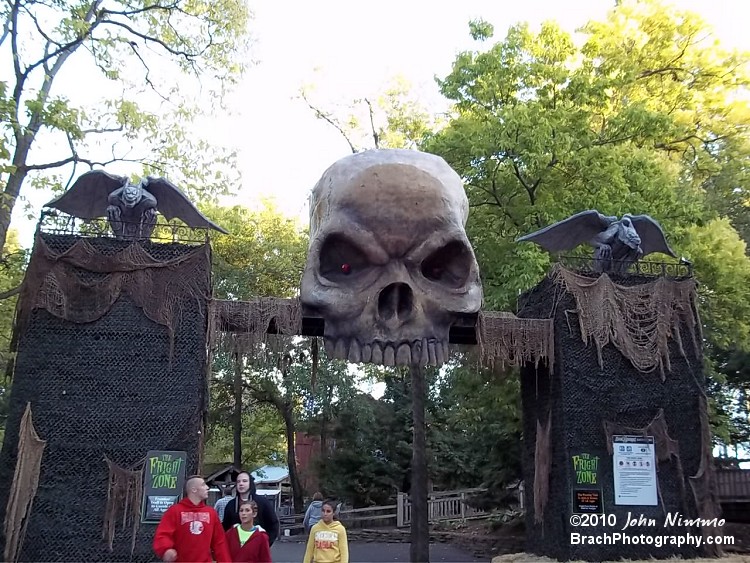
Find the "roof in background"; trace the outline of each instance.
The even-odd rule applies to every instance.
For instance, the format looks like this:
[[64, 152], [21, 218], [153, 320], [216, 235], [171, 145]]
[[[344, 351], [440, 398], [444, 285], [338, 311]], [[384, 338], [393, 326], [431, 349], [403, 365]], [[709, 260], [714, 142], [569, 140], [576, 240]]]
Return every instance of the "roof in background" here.
[[252, 476], [256, 484], [261, 483], [277, 483], [286, 479], [289, 477], [289, 472], [287, 467], [265, 465], [260, 468], [252, 472]]
[[242, 471], [231, 464], [224, 465], [214, 464], [210, 468], [205, 466], [204, 470], [214, 469], [213, 473], [205, 477], [205, 481], [210, 485], [212, 485], [217, 481], [229, 482], [233, 483], [236, 479], [237, 474]]

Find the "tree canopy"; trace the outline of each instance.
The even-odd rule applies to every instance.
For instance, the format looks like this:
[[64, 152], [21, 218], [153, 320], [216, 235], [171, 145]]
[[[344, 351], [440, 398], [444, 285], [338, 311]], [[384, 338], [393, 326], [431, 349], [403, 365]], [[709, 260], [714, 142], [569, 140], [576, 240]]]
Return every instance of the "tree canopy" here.
[[[467, 229], [479, 260], [489, 308], [513, 309], [516, 294], [533, 286], [548, 268], [549, 257], [535, 245], [515, 243], [515, 238], [589, 208], [611, 215], [648, 213], [662, 224], [673, 248], [692, 261], [701, 284], [700, 297], [709, 359], [723, 349], [750, 350], [747, 281], [750, 262], [741, 236], [747, 234], [748, 206], [746, 175], [750, 121], [748, 54], [725, 51], [697, 15], [665, 7], [656, 0], [620, 1], [603, 22], [591, 22], [582, 28], [582, 44], [550, 21], [535, 33], [522, 23], [510, 28], [504, 40], [458, 55], [448, 76], [438, 81], [442, 93], [454, 103], [448, 126], [428, 136], [421, 148], [442, 155], [463, 176], [472, 209]], [[469, 28], [474, 39], [488, 41], [494, 32], [488, 23], [476, 20]], [[718, 361], [710, 362], [715, 369], [721, 369]]]
[[[249, 11], [242, 0], [175, 2], [161, 1], [115, 0], [106, 4], [101, 0], [46, 2], [38, 0], [10, 0], [0, 9], [4, 22], [0, 40], [0, 55], [11, 75], [0, 82], [0, 249], [4, 246], [13, 210], [29, 178], [37, 186], [60, 186], [59, 178], [46, 175], [71, 164], [71, 177], [77, 174], [76, 164], [90, 167], [124, 161], [143, 168], [143, 172], [167, 174], [185, 189], [209, 192], [225, 189], [232, 155], [188, 134], [185, 126], [199, 113], [196, 100], [202, 84], [209, 86], [208, 100], [221, 100], [222, 89], [241, 74]], [[82, 75], [88, 76], [86, 89], [79, 81]]]

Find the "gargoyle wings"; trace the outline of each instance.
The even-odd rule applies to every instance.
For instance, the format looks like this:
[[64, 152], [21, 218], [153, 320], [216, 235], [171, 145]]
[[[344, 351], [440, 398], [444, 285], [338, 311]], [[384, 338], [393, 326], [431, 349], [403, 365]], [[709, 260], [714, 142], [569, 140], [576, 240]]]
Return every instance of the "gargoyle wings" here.
[[625, 214], [624, 217], [628, 217], [632, 223], [641, 240], [640, 247], [644, 256], [656, 252], [663, 253], [676, 258], [677, 256], [669, 246], [667, 242], [663, 231], [658, 223], [648, 215], [636, 215], [634, 216]]
[[571, 250], [583, 243], [595, 245], [595, 237], [607, 229], [618, 218], [604, 215], [595, 210], [588, 210], [577, 213], [568, 218], [516, 239], [517, 242], [529, 241], [537, 244], [546, 250], [552, 252], [558, 252]]
[[156, 197], [157, 203], [157, 210], [168, 220], [178, 218], [190, 227], [196, 227], [211, 228], [223, 233], [228, 234], [226, 230], [211, 221], [200, 212], [190, 201], [180, 189], [165, 178], [155, 178], [149, 177], [145, 189]]
[[49, 202], [44, 206], [58, 209], [69, 215], [83, 219], [94, 219], [100, 217], [105, 217], [108, 205], [108, 197], [110, 193], [123, 186], [128, 182], [128, 178], [121, 176], [116, 176], [100, 170], [94, 170], [81, 175], [67, 191]]

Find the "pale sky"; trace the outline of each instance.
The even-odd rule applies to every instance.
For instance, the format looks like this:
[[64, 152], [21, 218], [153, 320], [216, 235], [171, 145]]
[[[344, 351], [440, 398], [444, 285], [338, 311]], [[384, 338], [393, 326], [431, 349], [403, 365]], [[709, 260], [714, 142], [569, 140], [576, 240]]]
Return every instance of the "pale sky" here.
[[[206, 134], [238, 149], [243, 183], [239, 197], [222, 202], [252, 206], [264, 195], [275, 194], [279, 208], [287, 214], [306, 218], [307, 195], [324, 170], [336, 160], [351, 153], [347, 143], [333, 127], [318, 119], [297, 96], [301, 85], [315, 84], [314, 100], [324, 109], [335, 109], [336, 104], [376, 94], [397, 74], [407, 78], [425, 105], [440, 112], [445, 106], [433, 78], [446, 76], [457, 53], [477, 46], [468, 35], [468, 21], [481, 17], [495, 26], [495, 41], [503, 38], [508, 26], [525, 20], [535, 27], [545, 20], [556, 20], [562, 28], [572, 32], [591, 19], [602, 19], [614, 2], [603, 0], [524, 0], [518, 1], [478, 0], [438, 3], [426, 0], [384, 0], [368, 3], [345, 0], [320, 0], [313, 2], [282, 0], [250, 0], [254, 14], [250, 27], [254, 40], [251, 50], [254, 63], [229, 101], [233, 114], [211, 122]], [[673, 4], [699, 13], [710, 23], [725, 46], [750, 49], [750, 36], [745, 29], [750, 17], [750, 3], [745, 0], [678, 0]], [[33, 230], [34, 221], [14, 220], [14, 227], [22, 229], [22, 239]], [[40, 206], [50, 198], [39, 194], [32, 197], [33, 213], [38, 217]]]
[[[458, 52], [476, 47], [468, 32], [468, 21], [481, 17], [495, 26], [495, 40], [501, 40], [510, 25], [524, 20], [535, 27], [545, 20], [555, 19], [563, 29], [573, 31], [591, 19], [602, 19], [613, 3], [605, 0], [570, 0], [566, 2], [543, 0], [504, 1], [500, 0], [468, 0], [440, 3], [428, 0], [383, 0], [372, 3], [338, 0], [303, 2], [284, 0], [258, 0], [253, 2], [254, 20], [251, 25], [255, 40], [253, 55], [258, 62], [248, 73], [236, 96], [238, 116], [226, 131], [227, 138], [234, 138], [241, 149], [240, 164], [243, 177], [243, 189], [238, 201], [247, 203], [263, 194], [276, 192], [278, 205], [286, 213], [306, 217], [307, 194], [328, 166], [350, 152], [348, 144], [332, 126], [316, 118], [301, 99], [295, 99], [302, 84], [315, 83], [315, 101], [331, 99], [331, 110], [339, 102], [374, 95], [396, 75], [403, 75], [410, 81], [426, 105], [440, 109], [444, 108], [433, 76], [445, 77]], [[745, 26], [750, 19], [750, 3], [745, 0], [680, 0], [675, 5], [698, 12], [712, 25], [725, 46], [750, 49], [750, 37]]]

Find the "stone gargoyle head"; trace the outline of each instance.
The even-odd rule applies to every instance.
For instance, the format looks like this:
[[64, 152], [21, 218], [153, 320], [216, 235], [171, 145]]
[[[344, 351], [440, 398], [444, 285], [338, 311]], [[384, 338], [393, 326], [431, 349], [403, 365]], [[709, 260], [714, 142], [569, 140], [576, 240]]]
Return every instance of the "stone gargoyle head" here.
[[460, 177], [441, 157], [413, 150], [387, 149], [369, 151], [345, 157], [328, 168], [312, 191], [310, 202], [310, 242], [300, 295], [305, 314], [322, 316], [325, 322], [325, 345], [328, 356], [353, 362], [367, 362], [386, 365], [442, 365], [448, 358], [449, 329], [460, 315], [479, 311], [483, 297], [477, 262], [464, 229], [468, 214], [468, 201]]

